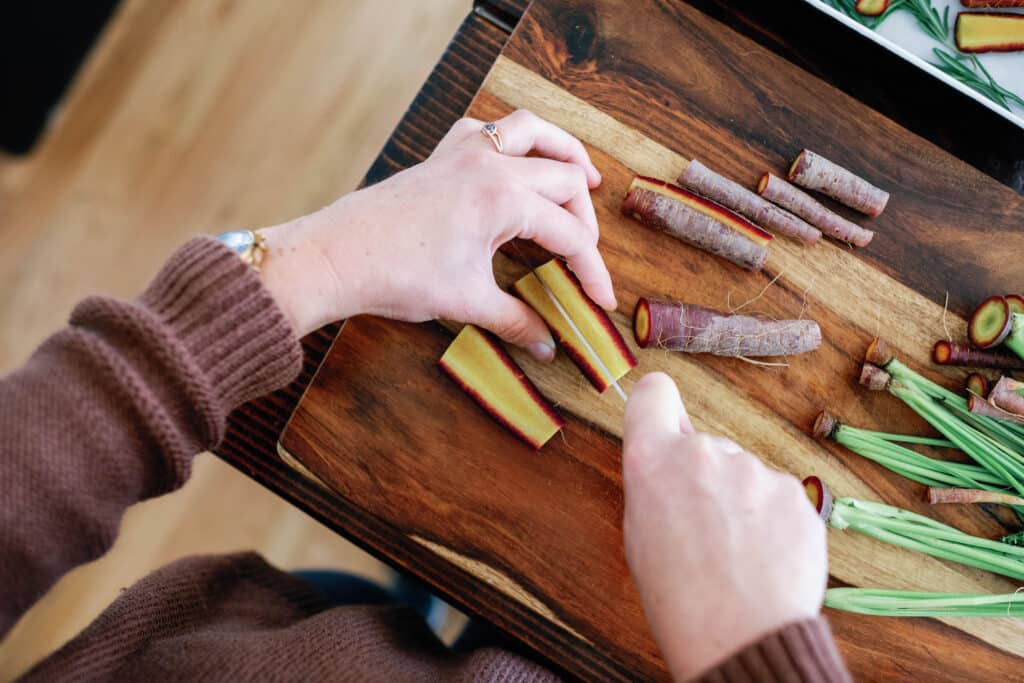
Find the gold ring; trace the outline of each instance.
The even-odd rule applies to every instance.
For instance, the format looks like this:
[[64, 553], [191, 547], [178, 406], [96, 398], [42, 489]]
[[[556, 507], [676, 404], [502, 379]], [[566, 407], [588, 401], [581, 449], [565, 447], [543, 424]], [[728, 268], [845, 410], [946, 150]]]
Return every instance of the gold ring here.
[[495, 147], [498, 153], [503, 153], [503, 145], [500, 132], [497, 127], [496, 123], [492, 122], [488, 122], [483, 125], [481, 132], [491, 140]]

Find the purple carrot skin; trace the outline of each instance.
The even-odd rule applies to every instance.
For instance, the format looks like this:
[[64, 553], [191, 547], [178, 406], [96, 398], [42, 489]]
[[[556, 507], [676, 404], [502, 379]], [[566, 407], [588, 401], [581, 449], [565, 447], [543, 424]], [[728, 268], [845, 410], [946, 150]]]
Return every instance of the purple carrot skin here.
[[865, 362], [863, 366], [859, 381], [861, 385], [872, 391], [883, 391], [887, 389], [891, 383], [891, 375], [881, 368], [869, 362]]
[[1024, 360], [1014, 354], [1003, 353], [996, 351], [977, 349], [965, 344], [940, 340], [933, 347], [932, 358], [935, 363], [941, 365], [1006, 369], [1024, 369]]
[[770, 252], [767, 246], [758, 244], [719, 221], [661, 193], [642, 188], [634, 188], [628, 193], [622, 205], [622, 212], [633, 217], [647, 225], [664, 231], [682, 241], [719, 256], [739, 266], [752, 271], [761, 271]]
[[761, 196], [788, 210], [813, 225], [823, 233], [839, 240], [861, 247], [868, 246], [875, 234], [831, 211], [812, 197], [787, 181], [771, 173], [765, 173], [759, 181], [758, 192]]
[[974, 489], [950, 488], [942, 488], [928, 487], [928, 503], [933, 504], [970, 504], [991, 503], [1007, 505], [1024, 505], [1024, 499], [1013, 495]]
[[968, 408], [969, 412], [976, 414], [1017, 423], [1018, 424], [1024, 424], [1024, 416], [1020, 416], [997, 407], [988, 401], [977, 395], [970, 395], [968, 398]]
[[818, 415], [815, 420], [812, 427], [812, 437], [819, 440], [827, 440], [833, 438], [841, 425], [840, 421], [833, 415], [826, 410], [822, 410]]
[[634, 330], [640, 347], [655, 345], [660, 348], [688, 353], [708, 353], [721, 356], [744, 357], [787, 356], [803, 353], [819, 348], [821, 341], [821, 332], [816, 322], [809, 320], [788, 320], [776, 321], [741, 315], [732, 315], [685, 303], [651, 299], [640, 299], [634, 314]]
[[1020, 392], [1024, 391], [1024, 384], [1004, 375], [995, 385], [990, 392], [988, 400], [992, 405], [1001, 410], [1019, 417], [1024, 418], [1024, 395]]
[[984, 398], [989, 394], [989, 383], [986, 377], [978, 373], [970, 373], [965, 380], [965, 390], [969, 396]]
[[804, 149], [797, 157], [790, 168], [789, 180], [804, 188], [821, 192], [846, 205], [870, 216], [876, 216], [882, 213], [889, 199], [889, 194], [849, 171], [810, 150]]
[[766, 200], [739, 184], [714, 172], [696, 160], [692, 160], [678, 179], [679, 184], [692, 190], [748, 218], [762, 227], [781, 235], [797, 239], [808, 244], [813, 244], [822, 236], [820, 231], [800, 218]]

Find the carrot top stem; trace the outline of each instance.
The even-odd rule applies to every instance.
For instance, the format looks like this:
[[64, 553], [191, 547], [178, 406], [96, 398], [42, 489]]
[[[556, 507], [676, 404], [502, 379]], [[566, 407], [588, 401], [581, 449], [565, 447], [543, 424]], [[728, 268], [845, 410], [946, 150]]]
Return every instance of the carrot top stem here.
[[1024, 616], [1024, 594], [1019, 593], [995, 594], [963, 594], [920, 592], [866, 588], [839, 587], [826, 590], [824, 603], [827, 607], [855, 613], [877, 616], [910, 617], [937, 617], [950, 616], [993, 617]]
[[1004, 342], [1005, 346], [1020, 358], [1024, 359], [1024, 314], [1020, 313], [1014, 313], [1010, 316], [1011, 322], [1010, 327], [1010, 331]]

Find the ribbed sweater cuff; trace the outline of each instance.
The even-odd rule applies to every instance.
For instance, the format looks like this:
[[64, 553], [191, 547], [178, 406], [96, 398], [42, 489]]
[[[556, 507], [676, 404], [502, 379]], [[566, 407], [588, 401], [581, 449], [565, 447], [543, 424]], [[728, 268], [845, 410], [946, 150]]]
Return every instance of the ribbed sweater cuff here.
[[302, 362], [301, 347], [286, 317], [261, 281], [258, 274], [227, 247], [211, 237], [195, 237], [174, 253], [138, 301], [170, 328], [204, 375], [224, 415], [242, 403], [285, 386], [299, 374]]
[[852, 680], [843, 660], [836, 647], [827, 621], [822, 617], [790, 624], [746, 647], [712, 670], [703, 675], [699, 680], [708, 682], [725, 683], [756, 681], [765, 683], [814, 681], [847, 682]]

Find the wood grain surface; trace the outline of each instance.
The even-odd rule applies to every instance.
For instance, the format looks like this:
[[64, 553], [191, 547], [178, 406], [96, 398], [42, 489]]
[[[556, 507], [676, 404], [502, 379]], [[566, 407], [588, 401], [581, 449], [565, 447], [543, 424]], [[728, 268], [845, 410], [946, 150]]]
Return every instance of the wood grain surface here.
[[[1017, 193], [686, 4], [675, 2], [534, 2], [468, 113], [489, 120], [524, 106], [568, 129], [585, 141], [606, 181], [593, 195], [602, 227], [602, 247], [622, 305], [614, 320], [628, 334], [628, 318], [637, 297], [650, 294], [781, 317], [812, 317], [821, 324], [826, 341], [819, 353], [792, 359], [788, 368], [760, 368], [732, 360], [645, 351], [625, 387], [650, 370], [665, 370], [677, 380], [698, 427], [734, 438], [773, 465], [798, 476], [817, 472], [840, 494], [878, 499], [929, 514], [975, 533], [994, 535], [1010, 527], [1008, 517], [988, 509], [926, 508], [919, 487], [838, 448], [822, 448], [805, 434], [815, 412], [826, 404], [854, 425], [886, 429], [925, 428], [892, 398], [860, 391], [855, 385], [860, 355], [871, 336], [882, 332], [903, 358], [936, 378], [954, 384], [962, 374], [928, 367], [927, 356], [933, 339], [963, 332], [963, 316], [981, 296], [1019, 283], [1023, 269], [1001, 255], [1020, 249], [1024, 202]], [[619, 464], [622, 406], [615, 395], [597, 396], [566, 358], [544, 367], [517, 353], [526, 372], [571, 421], [564, 437], [535, 454], [519, 444], [473, 406], [434, 366], [451, 333], [436, 325], [414, 326], [359, 318], [347, 324], [289, 425], [281, 447], [351, 506], [388, 520], [407, 545], [434, 554], [438, 560], [518, 605], [536, 630], [518, 629], [527, 642], [584, 677], [664, 678], [664, 669], [646, 629], [621, 551]], [[692, 157], [748, 185], [764, 170], [780, 171], [803, 145], [816, 149], [893, 191], [890, 208], [870, 225], [880, 233], [868, 249], [856, 252], [830, 241], [809, 249], [779, 238], [764, 274], [748, 274], [621, 217], [618, 207], [633, 172], [672, 179]], [[1024, 629], [1016, 620], [884, 620], [829, 613], [842, 648], [858, 677], [915, 680], [994, 678], [1016, 670], [1024, 651]], [[830, 571], [843, 584], [932, 590], [995, 592], [1015, 589], [1008, 580], [889, 547], [849, 533], [830, 532]], [[494, 261], [499, 280], [506, 284], [525, 269], [500, 253]], [[567, 647], [580, 656], [566, 663], [558, 653]]]

